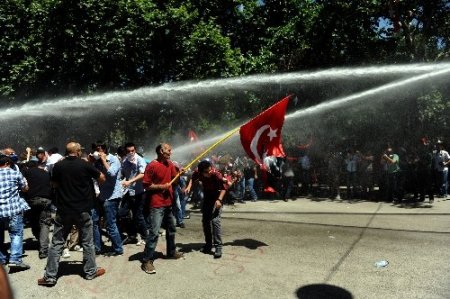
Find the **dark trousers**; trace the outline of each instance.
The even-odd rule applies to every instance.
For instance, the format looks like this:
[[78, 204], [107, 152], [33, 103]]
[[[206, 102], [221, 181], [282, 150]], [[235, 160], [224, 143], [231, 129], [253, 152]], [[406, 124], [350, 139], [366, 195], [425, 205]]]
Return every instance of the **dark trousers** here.
[[211, 199], [205, 197], [205, 202], [202, 208], [202, 223], [206, 247], [212, 247], [213, 245], [217, 248], [222, 248], [221, 225], [221, 218], [222, 208], [218, 209], [214, 209], [214, 201], [211, 205]]
[[28, 213], [28, 216], [30, 221], [32, 232], [34, 236], [39, 242], [39, 253], [44, 254], [48, 253], [49, 244], [50, 240], [49, 239], [50, 229], [53, 222], [51, 212], [51, 200], [46, 198], [39, 197], [35, 197], [29, 200], [29, 205], [31, 209]]
[[68, 235], [73, 225], [77, 227], [80, 235], [82, 248], [83, 248], [83, 259], [84, 265], [83, 269], [87, 279], [95, 277], [97, 267], [95, 257], [95, 252], [93, 238], [93, 226], [91, 216], [89, 212], [85, 212], [73, 214], [62, 214], [57, 212], [55, 219], [54, 230], [52, 240], [52, 245], [49, 249], [47, 263], [44, 276], [45, 279], [51, 281], [56, 281], [58, 272], [60, 258]]

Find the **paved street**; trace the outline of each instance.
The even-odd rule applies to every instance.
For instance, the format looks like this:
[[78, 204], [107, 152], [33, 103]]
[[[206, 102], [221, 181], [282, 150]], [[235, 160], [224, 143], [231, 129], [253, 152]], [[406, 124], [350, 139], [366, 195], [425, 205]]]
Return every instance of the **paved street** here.
[[[214, 260], [212, 256], [198, 252], [202, 245], [201, 217], [198, 210], [192, 210], [190, 219], [186, 221], [186, 229], [179, 229], [176, 240], [178, 248], [185, 253], [187, 259], [178, 261], [161, 258], [155, 261], [157, 274], [149, 275], [140, 270], [139, 258], [142, 247], [127, 245], [123, 257], [98, 257], [98, 264], [107, 270], [106, 275], [92, 281], [82, 279], [82, 253], [71, 251], [72, 257], [61, 262], [60, 279], [54, 288], [37, 287], [36, 280], [43, 275], [45, 260], [39, 260], [35, 250], [27, 250], [24, 261], [32, 265], [31, 270], [9, 274], [17, 298], [237, 298], [338, 298], [390, 298], [450, 298], [450, 201], [437, 199], [433, 205], [427, 203], [396, 205], [388, 203], [359, 201], [353, 202], [322, 199], [300, 198], [293, 201], [268, 200], [225, 207], [223, 224], [225, 245], [222, 259]], [[388, 267], [378, 268], [373, 264], [381, 260], [388, 260]], [[158, 251], [165, 254], [165, 242], [159, 242]], [[31, 235], [27, 229], [27, 239]]]

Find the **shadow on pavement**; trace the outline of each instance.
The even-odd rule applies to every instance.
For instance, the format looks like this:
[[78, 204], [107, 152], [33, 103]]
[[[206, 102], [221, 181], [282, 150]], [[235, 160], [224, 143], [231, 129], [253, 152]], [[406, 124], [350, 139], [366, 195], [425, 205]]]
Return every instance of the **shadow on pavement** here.
[[265, 246], [269, 246], [269, 245], [263, 242], [257, 240], [251, 239], [239, 239], [237, 240], [232, 241], [234, 242], [229, 242], [222, 244], [225, 246], [239, 246], [246, 247], [246, 248], [254, 250], [260, 247]]
[[310, 285], [307, 285], [300, 288], [296, 291], [297, 298], [302, 299], [352, 299], [353, 297], [351, 293], [345, 289], [336, 286], [325, 284], [314, 284]]

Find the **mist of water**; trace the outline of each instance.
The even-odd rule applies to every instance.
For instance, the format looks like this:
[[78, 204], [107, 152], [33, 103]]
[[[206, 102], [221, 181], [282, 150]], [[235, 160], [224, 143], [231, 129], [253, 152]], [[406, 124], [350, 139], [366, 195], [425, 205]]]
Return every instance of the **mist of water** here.
[[[391, 99], [396, 95], [406, 88], [411, 88], [411, 85], [415, 84], [415, 87], [419, 86], [428, 80], [437, 79], [449, 74], [450, 72], [450, 68], [445, 68], [443, 69], [435, 69], [431, 72], [415, 76], [409, 78], [386, 84], [360, 92], [344, 97], [334, 99], [303, 109], [287, 114], [285, 118], [287, 123], [291, 122], [297, 119], [314, 116], [325, 112], [342, 108], [351, 104], [355, 104], [360, 101], [370, 99], [371, 97], [378, 96], [378, 101], [385, 101]], [[225, 137], [228, 133], [221, 134], [211, 137], [198, 142], [184, 145], [174, 148], [174, 158], [180, 161], [187, 161], [191, 155], [192, 151], [198, 150], [201, 147], [205, 147]], [[224, 146], [235, 145], [238, 134], [237, 134], [225, 142]], [[241, 125], [245, 123], [244, 121]]]
[[267, 75], [256, 75], [236, 78], [165, 84], [158, 87], [147, 87], [125, 92], [113, 92], [97, 95], [38, 101], [5, 109], [0, 112], [0, 122], [28, 116], [38, 117], [57, 116], [61, 117], [70, 112], [70, 117], [83, 116], [117, 110], [124, 106], [140, 103], [156, 103], [164, 101], [178, 100], [180, 98], [195, 98], [201, 95], [221, 94], [226, 91], [235, 90], [243, 90], [247, 91], [256, 90], [268, 84], [290, 84], [300, 82], [304, 85], [308, 82], [317, 82], [325, 80], [344, 79], [381, 78], [390, 75], [402, 76], [427, 73], [431, 71], [444, 70], [450, 68], [450, 63], [437, 63], [433, 64], [420, 64], [377, 66], [349, 68], [337, 68], [312, 72], [302, 72]]

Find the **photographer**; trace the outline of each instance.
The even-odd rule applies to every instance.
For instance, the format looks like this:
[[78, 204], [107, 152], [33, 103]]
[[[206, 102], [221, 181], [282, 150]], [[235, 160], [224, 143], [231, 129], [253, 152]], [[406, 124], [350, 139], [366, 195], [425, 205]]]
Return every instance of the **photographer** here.
[[399, 184], [399, 176], [401, 170], [399, 164], [400, 160], [398, 155], [394, 153], [391, 147], [388, 147], [384, 153], [381, 158], [387, 169], [387, 200], [396, 203], [401, 202], [402, 198], [401, 190]]
[[448, 152], [444, 149], [444, 145], [442, 141], [438, 141], [437, 144], [438, 149], [435, 155], [435, 169], [437, 173], [437, 185], [439, 188], [439, 196], [445, 198], [447, 197], [448, 193], [448, 165], [450, 162], [450, 157]]

